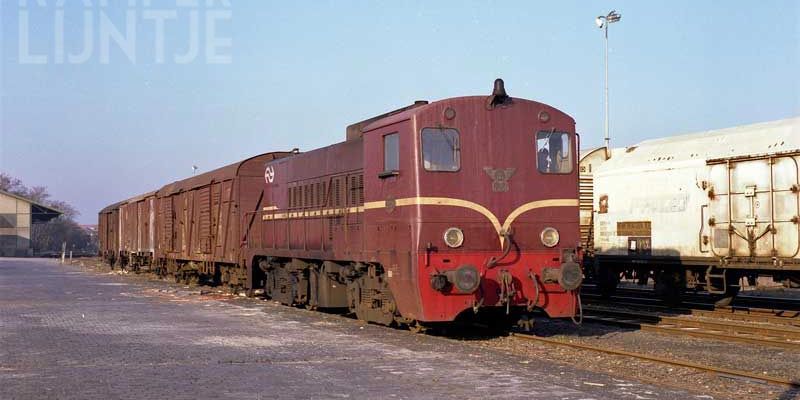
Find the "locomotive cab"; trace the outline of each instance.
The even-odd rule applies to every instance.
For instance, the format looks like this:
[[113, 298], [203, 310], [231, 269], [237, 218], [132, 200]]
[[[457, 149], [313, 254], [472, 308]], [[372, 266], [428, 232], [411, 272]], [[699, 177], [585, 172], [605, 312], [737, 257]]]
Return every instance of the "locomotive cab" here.
[[497, 307], [509, 313], [512, 308], [542, 309], [552, 317], [575, 316], [582, 274], [579, 264], [579, 234], [577, 144], [574, 120], [563, 112], [542, 103], [507, 96], [499, 79], [492, 95], [453, 98], [431, 103], [419, 103], [401, 112], [381, 118], [362, 127], [364, 146], [364, 209], [366, 248], [375, 249], [374, 257], [382, 267], [397, 306], [401, 313], [419, 321], [449, 321], [464, 313]]

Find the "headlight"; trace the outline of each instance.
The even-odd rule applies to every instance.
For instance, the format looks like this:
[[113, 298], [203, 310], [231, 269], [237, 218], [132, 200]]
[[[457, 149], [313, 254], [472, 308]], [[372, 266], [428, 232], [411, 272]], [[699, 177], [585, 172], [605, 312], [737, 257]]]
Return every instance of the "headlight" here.
[[554, 228], [550, 227], [547, 227], [542, 230], [540, 236], [542, 244], [548, 247], [553, 247], [557, 245], [559, 241], [559, 235], [558, 231]]
[[455, 227], [451, 227], [446, 230], [443, 237], [445, 242], [449, 247], [454, 248], [460, 247], [463, 243], [464, 239], [464, 235], [461, 229]]

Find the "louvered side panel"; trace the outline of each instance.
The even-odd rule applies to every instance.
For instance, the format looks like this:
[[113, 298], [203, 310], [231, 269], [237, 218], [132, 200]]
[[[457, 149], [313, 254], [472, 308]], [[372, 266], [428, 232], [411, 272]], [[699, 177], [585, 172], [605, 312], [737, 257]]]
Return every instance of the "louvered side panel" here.
[[197, 193], [198, 221], [198, 252], [206, 254], [211, 252], [211, 234], [212, 230], [211, 211], [211, 187], [203, 187]]
[[162, 238], [166, 253], [174, 251], [174, 222], [173, 197], [169, 196], [162, 199], [161, 203], [163, 227]]

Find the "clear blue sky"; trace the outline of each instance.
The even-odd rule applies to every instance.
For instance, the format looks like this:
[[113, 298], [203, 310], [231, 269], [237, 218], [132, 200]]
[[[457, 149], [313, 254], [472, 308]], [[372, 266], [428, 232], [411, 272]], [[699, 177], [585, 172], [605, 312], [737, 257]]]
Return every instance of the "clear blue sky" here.
[[[231, 40], [216, 53], [230, 57], [230, 63], [210, 64], [202, 55], [183, 65], [171, 59], [190, 47], [192, 27], [190, 10], [171, 1], [135, 2], [108, 0], [108, 7], [74, 1], [60, 9], [54, 0], [27, 0], [2, 1], [2, 40], [0, 169], [22, 179], [28, 185], [47, 185], [54, 197], [77, 205], [82, 223], [96, 223], [96, 211], [108, 204], [192, 174], [193, 163], [203, 172], [261, 152], [297, 148], [307, 150], [343, 140], [346, 124], [422, 99], [433, 100], [453, 96], [489, 93], [493, 78], [503, 77], [510, 95], [549, 103], [574, 116], [586, 147], [602, 143], [603, 109], [602, 33], [594, 24], [594, 17], [616, 8], [624, 17], [610, 28], [612, 145], [630, 145], [643, 139], [800, 115], [800, 2], [796, 1], [644, 1], [547, 2], [543, 1], [451, 2], [250, 1], [231, 0], [230, 9], [219, 4], [197, 6], [201, 38], [209, 28], [204, 22], [210, 11], [222, 13], [215, 25], [216, 37]], [[135, 58], [132, 62], [112, 39], [107, 63], [100, 54], [99, 26], [102, 18], [126, 34], [126, 11], [134, 11]], [[67, 55], [83, 50], [84, 10], [89, 15], [93, 51], [85, 63], [57, 63], [57, 13], [64, 12], [64, 48]], [[164, 23], [166, 62], [156, 64], [155, 23], [142, 17], [145, 10], [174, 10], [175, 18]], [[46, 64], [31, 64], [20, 59], [22, 12], [29, 16], [27, 54], [47, 56]]]

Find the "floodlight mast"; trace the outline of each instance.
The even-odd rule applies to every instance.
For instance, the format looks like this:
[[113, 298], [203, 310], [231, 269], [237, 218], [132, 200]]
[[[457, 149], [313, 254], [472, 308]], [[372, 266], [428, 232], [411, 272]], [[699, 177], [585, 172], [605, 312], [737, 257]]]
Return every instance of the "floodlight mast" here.
[[621, 19], [621, 14], [619, 14], [614, 10], [613, 10], [604, 16], [598, 16], [595, 20], [597, 27], [604, 30], [604, 48], [605, 52], [604, 63], [605, 80], [604, 93], [604, 134], [605, 154], [607, 160], [610, 156], [609, 118], [609, 103], [608, 68], [608, 25], [617, 22]]

